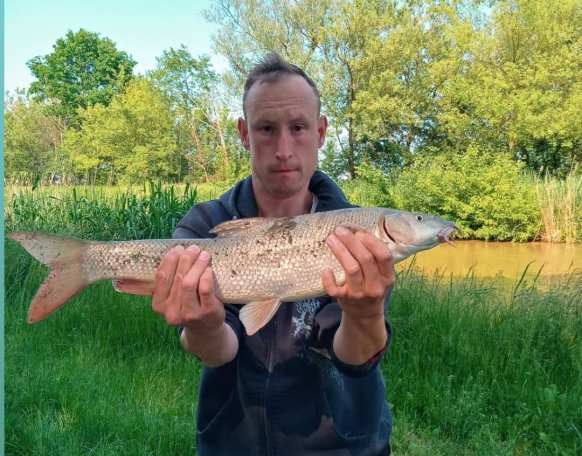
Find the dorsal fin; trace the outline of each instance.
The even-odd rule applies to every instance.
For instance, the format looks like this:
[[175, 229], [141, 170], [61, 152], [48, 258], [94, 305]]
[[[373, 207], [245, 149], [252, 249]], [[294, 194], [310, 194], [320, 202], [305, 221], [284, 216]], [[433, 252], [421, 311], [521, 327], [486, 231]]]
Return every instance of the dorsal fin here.
[[230, 235], [234, 234], [238, 232], [242, 232], [255, 226], [265, 223], [268, 219], [257, 217], [252, 218], [248, 218], [236, 220], [232, 220], [224, 222], [220, 224], [213, 228], [210, 232], [219, 236], [223, 236]]

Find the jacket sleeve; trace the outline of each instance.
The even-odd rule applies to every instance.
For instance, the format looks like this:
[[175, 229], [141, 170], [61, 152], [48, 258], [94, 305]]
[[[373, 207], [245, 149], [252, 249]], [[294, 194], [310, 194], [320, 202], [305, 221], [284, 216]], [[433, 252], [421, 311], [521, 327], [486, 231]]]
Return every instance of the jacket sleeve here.
[[[392, 332], [391, 327], [386, 319], [385, 322], [388, 338], [385, 347], [379, 352], [369, 359], [366, 363], [359, 365], [355, 365], [347, 364], [338, 359], [333, 350], [333, 340], [341, 322], [342, 312], [340, 305], [336, 300], [326, 296], [320, 299], [321, 305], [319, 310], [315, 316], [313, 329], [311, 334], [310, 345], [314, 348], [320, 350], [327, 350], [330, 358], [339, 372], [347, 376], [354, 377], [362, 377], [368, 375], [378, 366], [387, 350], [391, 340]], [[385, 301], [385, 308], [387, 311], [389, 297]]]

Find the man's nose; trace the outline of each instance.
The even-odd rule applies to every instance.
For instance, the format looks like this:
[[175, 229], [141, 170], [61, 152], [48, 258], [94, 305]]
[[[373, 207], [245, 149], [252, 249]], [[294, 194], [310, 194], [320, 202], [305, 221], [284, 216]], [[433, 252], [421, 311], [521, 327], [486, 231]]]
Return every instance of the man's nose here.
[[292, 154], [292, 140], [290, 132], [282, 129], [277, 138], [276, 150], [276, 154], [277, 158], [281, 159], [285, 159], [289, 158]]

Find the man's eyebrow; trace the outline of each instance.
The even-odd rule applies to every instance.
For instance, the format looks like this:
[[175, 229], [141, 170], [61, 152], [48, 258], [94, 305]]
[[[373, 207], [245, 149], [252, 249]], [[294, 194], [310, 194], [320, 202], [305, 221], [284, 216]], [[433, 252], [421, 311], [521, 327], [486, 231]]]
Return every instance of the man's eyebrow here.
[[302, 114], [301, 114], [291, 118], [290, 123], [305, 123], [309, 121], [308, 117]]

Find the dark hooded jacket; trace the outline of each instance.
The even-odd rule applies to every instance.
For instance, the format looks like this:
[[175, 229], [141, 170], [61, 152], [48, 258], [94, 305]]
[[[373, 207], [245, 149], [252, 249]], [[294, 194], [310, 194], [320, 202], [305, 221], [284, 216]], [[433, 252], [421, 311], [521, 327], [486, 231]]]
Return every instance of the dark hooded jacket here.
[[[333, 338], [341, 319], [341, 309], [337, 301], [327, 296], [294, 303], [284, 303], [269, 323], [253, 336], [247, 336], [238, 317], [239, 306], [226, 304], [226, 321], [233, 329], [239, 340], [239, 352], [233, 361], [217, 368], [204, 367], [200, 386], [197, 416], [197, 453], [202, 456], [235, 455], [302, 455], [386, 455], [390, 453], [391, 413], [386, 400], [385, 384], [379, 365], [383, 352], [362, 366], [346, 365], [336, 358], [332, 349]], [[227, 220], [258, 216], [250, 176], [237, 184], [218, 199], [195, 205], [179, 223], [174, 233], [174, 238], [208, 238], [213, 227]], [[352, 207], [336, 184], [318, 170], [311, 179], [309, 189], [318, 199], [316, 212]]]

